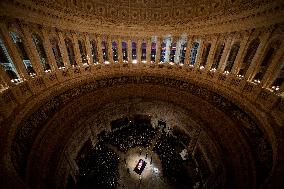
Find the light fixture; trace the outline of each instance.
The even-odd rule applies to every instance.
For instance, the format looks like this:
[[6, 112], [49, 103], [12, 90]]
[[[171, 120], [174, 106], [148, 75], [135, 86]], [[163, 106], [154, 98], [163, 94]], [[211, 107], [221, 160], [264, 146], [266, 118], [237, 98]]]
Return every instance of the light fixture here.
[[258, 79], [254, 79], [254, 83], [257, 84], [261, 83], [260, 82], [260, 80]]
[[229, 71], [224, 71], [223, 73], [224, 75], [228, 75], [229, 73]]
[[211, 68], [210, 70], [211, 72], [215, 72], [216, 70], [216, 68]]

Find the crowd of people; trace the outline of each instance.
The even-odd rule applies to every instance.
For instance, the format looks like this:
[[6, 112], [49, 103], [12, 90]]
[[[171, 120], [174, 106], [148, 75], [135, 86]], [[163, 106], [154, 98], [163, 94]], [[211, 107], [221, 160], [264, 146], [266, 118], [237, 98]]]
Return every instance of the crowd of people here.
[[119, 158], [117, 154], [106, 146], [106, 145], [100, 142], [95, 147], [82, 161], [84, 162], [82, 166], [82, 163], [81, 163], [79, 179], [78, 178], [77, 188], [87, 189], [88, 188], [105, 188], [109, 189], [116, 188], [117, 186], [119, 174], [118, 170]]
[[185, 161], [181, 158], [180, 154], [179, 154], [184, 147], [183, 143], [175, 136], [172, 135], [165, 132], [163, 132], [157, 143], [154, 147], [153, 151], [156, 152], [159, 157], [161, 161], [163, 173], [163, 176], [167, 179], [168, 183], [175, 187], [173, 188], [190, 188], [192, 185], [192, 181], [188, 176], [188, 171], [187, 167], [191, 164], [190, 160]]
[[188, 176], [188, 165], [194, 165], [190, 159], [186, 160], [182, 159], [180, 153], [188, 143], [190, 139], [183, 133], [176, 130], [172, 133], [166, 132], [165, 126], [158, 127], [154, 129], [149, 121], [138, 120], [140, 121], [129, 121], [129, 124], [119, 127], [114, 126], [115, 129], [108, 131], [103, 131], [97, 135], [98, 141], [94, 149], [88, 152], [84, 159], [80, 160], [80, 175], [79, 177], [78, 188], [116, 188], [118, 184], [119, 174], [118, 168], [119, 160], [118, 151], [125, 152], [132, 148], [139, 147], [145, 148], [147, 147], [158, 155], [162, 165], [162, 173], [164, 178], [166, 178], [167, 182], [175, 188], [190, 188], [195, 181], [190, 179]]
[[125, 152], [129, 150], [130, 148], [134, 148], [138, 146], [145, 147], [149, 146], [151, 144], [152, 140], [155, 136], [155, 130], [150, 123], [145, 122], [141, 122], [137, 123], [133, 122], [135, 123], [131, 123], [127, 126], [109, 133], [105, 133], [104, 137], [102, 137], [104, 142], [108, 143], [118, 148], [120, 151]]

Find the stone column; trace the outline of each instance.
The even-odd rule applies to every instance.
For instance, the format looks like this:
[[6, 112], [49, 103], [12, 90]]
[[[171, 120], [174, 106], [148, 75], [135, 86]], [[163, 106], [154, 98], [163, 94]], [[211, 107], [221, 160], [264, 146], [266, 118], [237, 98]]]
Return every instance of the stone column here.
[[226, 41], [225, 44], [224, 50], [220, 60], [219, 65], [217, 69], [219, 70], [217, 71], [223, 72], [225, 68], [227, 59], [232, 45], [232, 36], [229, 36]]
[[214, 59], [214, 55], [215, 56], [218, 45], [218, 38], [216, 37], [215, 36], [212, 40], [210, 49], [206, 62], [205, 66], [205, 70], [208, 71], [211, 69]]
[[193, 44], [193, 40], [194, 42], [193, 37], [189, 37], [188, 35], [187, 48], [186, 46], [185, 61], [185, 65], [188, 65], [186, 66], [190, 65], [190, 54]]
[[50, 64], [51, 70], [53, 72], [57, 70], [56, 60], [55, 59], [54, 55], [52, 51], [52, 47], [50, 41], [47, 29], [45, 28], [42, 29], [43, 39], [43, 43], [46, 54], [48, 60], [48, 64]]
[[32, 34], [27, 26], [22, 25], [21, 27], [23, 34], [23, 38], [26, 43], [28, 48], [27, 49], [27, 53], [29, 57], [31, 60], [32, 65], [37, 75], [41, 75], [44, 74], [44, 70], [43, 67], [40, 62], [40, 58], [38, 52], [34, 43], [32, 39]]
[[283, 63], [284, 57], [284, 41], [282, 41], [280, 46], [275, 53], [273, 57], [270, 66], [269, 64], [266, 72], [267, 73], [265, 73], [261, 82], [261, 85], [265, 87], [269, 87], [274, 81], [277, 77], [278, 73], [279, 75], [279, 70], [281, 70], [281, 67]]
[[107, 45], [106, 43], [107, 47], [108, 61], [111, 63], [115, 62], [113, 60], [113, 56], [112, 41], [111, 36], [108, 36], [107, 41]]
[[204, 41], [206, 41], [202, 38], [201, 37], [198, 50], [195, 63], [195, 68], [199, 68], [200, 64], [201, 64], [202, 56], [205, 46]]
[[168, 37], [166, 41], [166, 49], [165, 56], [164, 60], [166, 60], [163, 62], [169, 62], [171, 49], [172, 40], [171, 37]]
[[59, 41], [59, 45], [58, 43], [60, 50], [60, 51], [64, 65], [66, 68], [70, 67], [70, 62], [68, 56], [67, 48], [65, 42], [64, 37], [62, 33], [63, 32], [58, 32], [57, 35], [58, 33]]
[[262, 59], [264, 55], [265, 50], [267, 46], [267, 44], [271, 35], [271, 32], [266, 32], [260, 39], [260, 43], [255, 54], [249, 67], [245, 75], [245, 78], [252, 80], [258, 69]]
[[149, 37], [147, 38], [146, 51], [146, 60], [148, 64], [151, 63], [151, 50], [152, 42], [151, 37]]
[[132, 63], [132, 40], [130, 39], [128, 39], [127, 44], [127, 52], [128, 56], [127, 54], [128, 59], [128, 63]]
[[24, 78], [28, 79], [29, 77], [29, 76], [25, 67], [23, 61], [19, 52], [16, 47], [16, 44], [14, 44], [8, 30], [4, 24], [1, 24], [0, 26], [2, 35], [3, 37], [3, 43], [4, 41], [8, 51], [9, 48], [9, 55], [11, 56], [11, 60], [12, 59], [17, 71], [18, 71], [20, 78]]
[[103, 57], [102, 44], [102, 36], [101, 35], [97, 35], [96, 38], [97, 51], [98, 55], [98, 61], [100, 64], [104, 63]]
[[242, 65], [242, 61], [245, 54], [247, 50], [249, 44], [248, 43], [250, 36], [250, 34], [248, 33], [246, 33], [241, 41], [239, 50], [233, 66], [232, 69], [231, 73], [234, 74], [238, 74], [238, 71], [241, 65]]
[[139, 38], [137, 41], [137, 63], [141, 63], [142, 51], [142, 42], [143, 40]]
[[117, 40], [117, 47], [118, 57], [118, 61], [121, 65], [123, 63], [123, 59], [122, 46], [122, 41], [123, 41], [121, 37], [119, 36]]
[[89, 65], [93, 65], [94, 64], [93, 62], [93, 58], [91, 50], [91, 47], [89, 35], [87, 32], [85, 35], [84, 33], [85, 44], [87, 56], [88, 63]]
[[156, 44], [156, 58], [155, 56], [156, 63], [160, 63], [161, 49], [161, 44], [162, 38], [161, 37], [157, 37], [156, 41], [157, 39]]
[[174, 59], [174, 63], [179, 64], [180, 62], [181, 49], [182, 51], [181, 47], [183, 42], [181, 37], [180, 39], [177, 37], [175, 37], [173, 41], [173, 43], [176, 42], [176, 49]]
[[76, 33], [72, 33], [72, 39], [74, 50], [75, 57], [77, 65], [79, 66], [83, 66], [82, 60], [79, 47], [77, 34]]

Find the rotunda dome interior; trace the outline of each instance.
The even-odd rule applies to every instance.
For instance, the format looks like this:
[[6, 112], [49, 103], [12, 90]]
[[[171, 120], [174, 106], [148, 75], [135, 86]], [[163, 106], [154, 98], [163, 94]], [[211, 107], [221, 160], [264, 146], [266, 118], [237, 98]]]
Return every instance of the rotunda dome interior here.
[[284, 164], [284, 4], [281, 0], [254, 1], [244, 0], [203, 0], [197, 1], [173, 0], [17, 0], [1, 0], [0, 8], [0, 188], [39, 189], [133, 188], [222, 189], [273, 189], [283, 188]]

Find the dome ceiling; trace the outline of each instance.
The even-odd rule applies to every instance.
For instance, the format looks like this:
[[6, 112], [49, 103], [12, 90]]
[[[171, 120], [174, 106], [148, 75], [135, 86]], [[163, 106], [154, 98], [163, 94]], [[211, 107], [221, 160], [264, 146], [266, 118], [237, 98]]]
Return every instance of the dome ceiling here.
[[53, 1], [45, 0], [31, 0], [34, 2], [48, 6], [53, 9], [77, 15], [86, 18], [97, 19], [117, 24], [138, 24], [145, 23], [153, 25], [171, 25], [188, 23], [194, 21], [200, 21], [204, 19], [215, 18], [221, 19], [219, 16], [227, 16], [238, 13], [257, 8], [271, 2], [271, 0], [258, 2], [254, 1], [246, 0], [201, 0], [197, 2], [193, 1], [179, 0], [105, 0], [107, 1], [96, 0], [88, 1], [90, 0], [75, 1], [51, 0]]

